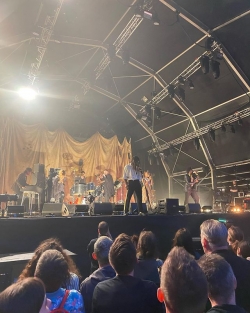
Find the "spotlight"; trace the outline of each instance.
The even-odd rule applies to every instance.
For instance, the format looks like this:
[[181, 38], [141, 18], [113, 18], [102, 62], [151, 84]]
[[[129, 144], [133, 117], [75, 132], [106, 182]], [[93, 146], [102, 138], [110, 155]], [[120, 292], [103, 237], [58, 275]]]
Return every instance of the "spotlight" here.
[[143, 7], [137, 6], [136, 5], [135, 12], [134, 13], [136, 17], [141, 18], [143, 18], [144, 12], [142, 8]]
[[214, 42], [214, 38], [212, 37], [208, 37], [205, 42], [205, 46], [206, 50], [209, 50], [209, 52], [212, 48], [212, 46]]
[[226, 127], [223, 123], [221, 126], [221, 130], [222, 132], [226, 132]]
[[215, 142], [215, 130], [211, 129], [209, 131], [209, 137], [211, 141]]
[[181, 85], [185, 85], [185, 81], [183, 77], [181, 76], [179, 76], [178, 81], [179, 84]]
[[125, 65], [129, 64], [130, 59], [130, 55], [129, 50], [125, 49], [124, 48], [121, 52], [121, 55], [124, 66]]
[[184, 102], [185, 100], [185, 90], [179, 86], [178, 89], [178, 93], [181, 101]]
[[235, 133], [236, 132], [234, 126], [232, 125], [230, 125], [231, 131], [233, 133]]
[[194, 85], [191, 79], [188, 79], [188, 84], [190, 89], [194, 89]]
[[170, 84], [167, 88], [168, 92], [170, 98], [173, 99], [175, 95], [175, 92], [174, 85]]
[[153, 13], [152, 18], [153, 23], [155, 26], [159, 26], [160, 24], [160, 20], [157, 13]]
[[243, 126], [243, 120], [240, 118], [238, 121], [238, 125], [241, 126]]
[[161, 118], [161, 111], [159, 107], [155, 107], [154, 111], [155, 113], [156, 118], [159, 119]]
[[115, 58], [116, 54], [116, 47], [114, 45], [110, 44], [109, 44], [107, 49], [107, 53], [111, 61], [112, 60]]
[[150, 165], [154, 165], [153, 164], [154, 159], [152, 154], [149, 154], [148, 157], [148, 161]]
[[209, 57], [207, 56], [202, 56], [199, 61], [200, 61], [200, 63], [203, 74], [205, 74], [209, 73]]
[[143, 109], [146, 115], [151, 115], [151, 106], [150, 105], [146, 105]]
[[167, 160], [167, 153], [162, 152], [159, 154], [162, 159], [163, 160]]
[[210, 60], [210, 63], [211, 69], [213, 73], [213, 75], [215, 79], [219, 78], [220, 74], [220, 64], [219, 62], [214, 60]]
[[194, 145], [196, 150], [199, 150], [200, 146], [200, 141], [198, 137], [194, 138]]
[[20, 88], [18, 92], [19, 96], [25, 100], [33, 100], [35, 99], [37, 94], [35, 90], [31, 88], [25, 87], [27, 88]]

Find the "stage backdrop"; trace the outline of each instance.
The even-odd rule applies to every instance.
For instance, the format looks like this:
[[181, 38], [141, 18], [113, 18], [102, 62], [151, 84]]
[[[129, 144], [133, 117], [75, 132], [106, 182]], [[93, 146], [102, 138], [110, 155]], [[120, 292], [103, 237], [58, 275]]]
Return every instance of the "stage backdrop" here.
[[63, 130], [49, 131], [43, 124], [31, 125], [25, 125], [13, 119], [6, 119], [0, 118], [0, 193], [13, 193], [11, 186], [21, 172], [27, 167], [33, 168], [33, 164], [40, 163], [45, 165], [45, 172], [47, 176], [50, 168], [58, 168], [65, 170], [67, 178], [67, 188], [69, 189], [73, 183], [73, 174], [79, 170], [79, 159], [83, 160], [83, 169], [86, 173], [87, 182], [96, 182], [95, 176], [107, 168], [113, 177], [114, 181], [118, 179], [121, 180], [124, 166], [130, 162], [128, 158], [131, 153], [131, 143], [124, 139], [122, 143], [119, 142], [117, 136], [107, 139], [97, 133], [85, 142], [79, 142], [75, 140], [67, 133]]

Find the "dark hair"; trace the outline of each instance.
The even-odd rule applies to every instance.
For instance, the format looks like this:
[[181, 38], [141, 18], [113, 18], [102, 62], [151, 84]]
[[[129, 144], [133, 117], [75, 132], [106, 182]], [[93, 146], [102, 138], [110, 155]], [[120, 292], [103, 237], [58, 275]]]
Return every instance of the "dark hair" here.
[[139, 237], [139, 236], [135, 234], [131, 236], [131, 240], [135, 247], [137, 250], [137, 248]]
[[140, 234], [137, 247], [137, 254], [138, 258], [145, 259], [150, 259], [157, 258], [158, 256], [157, 241], [155, 236], [153, 232], [149, 231], [142, 231]]
[[55, 250], [46, 250], [41, 256], [37, 264], [34, 276], [40, 278], [43, 282], [45, 286], [47, 292], [54, 292], [60, 288], [64, 283], [65, 285], [70, 276], [68, 265], [63, 255], [59, 251]]
[[241, 241], [240, 243], [239, 241], [238, 247], [239, 251], [239, 255], [246, 259], [248, 257], [250, 257], [250, 245], [248, 241]]
[[164, 298], [167, 309], [172, 312], [185, 313], [193, 312], [194, 313], [200, 313], [204, 311], [207, 300], [208, 293], [207, 292], [207, 281], [204, 274], [192, 256], [182, 247], [174, 247], [170, 252], [162, 267], [161, 274], [161, 289], [164, 295]]
[[123, 233], [116, 238], [111, 247], [109, 253], [109, 259], [110, 263], [115, 270], [118, 275], [127, 275], [131, 273], [132, 272], [137, 261], [136, 256], [136, 249], [129, 236]]
[[133, 162], [136, 163], [140, 161], [139, 157], [137, 156], [133, 156], [132, 159]]
[[182, 228], [177, 231], [173, 240], [173, 247], [177, 246], [179, 247], [183, 247], [186, 251], [194, 256], [195, 254], [192, 238], [191, 234], [188, 229], [184, 228]]
[[13, 284], [6, 289], [0, 293], [0, 313], [38, 313], [42, 307], [44, 301], [45, 295], [45, 288], [43, 283], [40, 279], [36, 278], [27, 278], [23, 280]]
[[29, 168], [29, 167], [25, 169], [25, 173], [27, 173], [32, 172], [32, 168]]
[[57, 250], [62, 253], [67, 263], [68, 263], [69, 271], [76, 274], [76, 275], [80, 277], [80, 274], [75, 264], [71, 258], [71, 257], [66, 254], [63, 249], [63, 247], [60, 242], [59, 239], [55, 238], [50, 238], [46, 240], [41, 242], [40, 244], [36, 249], [32, 258], [27, 264], [22, 272], [19, 277], [19, 280], [23, 279], [27, 277], [33, 277], [36, 267], [38, 261], [43, 252], [50, 249], [54, 249]]
[[100, 235], [106, 235], [109, 230], [109, 226], [107, 222], [103, 221], [99, 223], [98, 228]]
[[242, 231], [239, 227], [235, 226], [231, 226], [228, 230], [228, 238], [229, 244], [230, 244], [232, 249], [235, 254], [237, 253], [238, 246], [241, 241], [244, 240], [244, 235]]
[[187, 173], [189, 173], [192, 169], [193, 171], [192, 167], [188, 167], [187, 169]]
[[220, 256], [216, 254], [204, 254], [198, 261], [198, 263], [205, 275], [207, 279], [208, 283], [208, 292], [210, 300], [215, 300], [224, 303], [228, 303], [228, 301], [232, 296], [234, 292], [235, 288], [235, 283], [234, 285], [235, 277], [233, 271], [229, 263], [225, 259]]

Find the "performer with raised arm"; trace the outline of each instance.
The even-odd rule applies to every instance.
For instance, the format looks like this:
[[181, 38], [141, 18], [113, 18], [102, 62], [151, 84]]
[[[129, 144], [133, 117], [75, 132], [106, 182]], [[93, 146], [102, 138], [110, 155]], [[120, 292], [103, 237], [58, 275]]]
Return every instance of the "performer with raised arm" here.
[[142, 187], [141, 183], [142, 179], [142, 170], [140, 167], [140, 160], [138, 156], [134, 156], [132, 159], [131, 163], [126, 165], [124, 169], [124, 172], [123, 177], [126, 185], [127, 191], [127, 195], [125, 205], [125, 215], [127, 215], [129, 211], [129, 207], [131, 198], [134, 192], [136, 195], [139, 212], [140, 216], [147, 212], [143, 212], [142, 201]]
[[185, 200], [184, 205], [187, 205], [189, 202], [189, 197], [191, 196], [195, 202], [195, 203], [199, 203], [199, 197], [197, 191], [197, 184], [199, 180], [199, 177], [197, 173], [190, 167], [189, 167], [185, 176]]

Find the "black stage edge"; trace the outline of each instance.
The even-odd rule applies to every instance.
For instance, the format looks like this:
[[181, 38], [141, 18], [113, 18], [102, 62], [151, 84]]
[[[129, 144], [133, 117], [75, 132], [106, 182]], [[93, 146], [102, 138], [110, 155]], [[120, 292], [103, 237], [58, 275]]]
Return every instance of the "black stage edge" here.
[[50, 237], [56, 237], [60, 239], [65, 249], [67, 249], [77, 254], [77, 264], [84, 279], [89, 274], [90, 264], [86, 249], [87, 245], [91, 239], [97, 237], [97, 226], [99, 222], [105, 220], [110, 226], [111, 233], [114, 238], [123, 232], [129, 235], [138, 234], [144, 229], [153, 231], [157, 237], [159, 244], [160, 257], [164, 260], [170, 250], [175, 232], [180, 228], [185, 227], [189, 229], [193, 237], [199, 237], [200, 233], [199, 229], [200, 225], [203, 221], [211, 218], [216, 219], [221, 218], [232, 221], [234, 225], [238, 226], [244, 231], [246, 239], [250, 238], [250, 213], [246, 212], [238, 215], [236, 214], [186, 214], [174, 216], [161, 215], [141, 216], [105, 216], [83, 217], [48, 217], [16, 218], [0, 219], [0, 254], [15, 254], [25, 252], [31, 252], [38, 246], [41, 241]]

